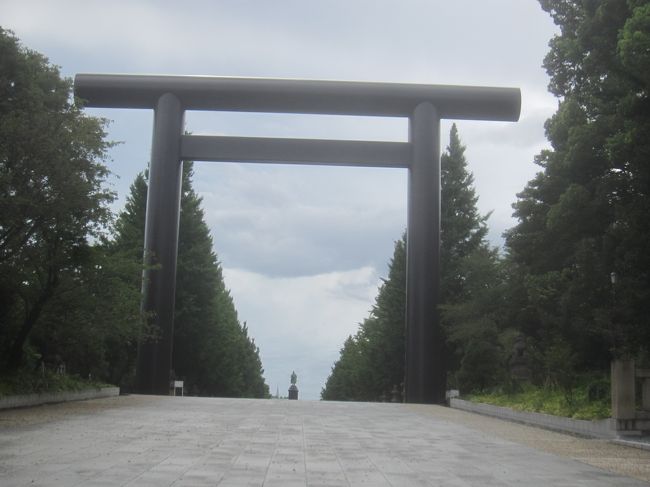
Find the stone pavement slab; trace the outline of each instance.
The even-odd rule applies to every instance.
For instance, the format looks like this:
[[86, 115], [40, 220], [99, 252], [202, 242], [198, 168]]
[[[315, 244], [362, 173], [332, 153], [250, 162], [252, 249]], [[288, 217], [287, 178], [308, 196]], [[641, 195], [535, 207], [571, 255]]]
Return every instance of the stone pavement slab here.
[[[384, 404], [146, 396], [137, 395], [0, 412], [0, 486], [284, 486], [429, 486], [452, 487], [485, 486], [641, 486], [650, 484], [584, 463], [589, 459], [536, 446], [535, 439], [527, 441], [500, 434], [512, 426], [486, 425], [472, 415], [439, 407]], [[536, 429], [531, 428], [520, 435], [537, 436]], [[650, 452], [639, 451], [647, 456], [650, 479]], [[545, 437], [540, 444], [553, 441]]]

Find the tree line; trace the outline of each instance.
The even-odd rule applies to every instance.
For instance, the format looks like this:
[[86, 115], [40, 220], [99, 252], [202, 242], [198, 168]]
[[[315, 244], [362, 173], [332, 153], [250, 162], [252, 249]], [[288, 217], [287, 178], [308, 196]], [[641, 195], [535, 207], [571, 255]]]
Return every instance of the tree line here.
[[[544, 124], [549, 146], [534, 158], [540, 170], [518, 195], [513, 207], [517, 224], [506, 232], [503, 253], [491, 248], [486, 239], [486, 216], [476, 210], [476, 196], [456, 128], [452, 128], [449, 145], [442, 157], [441, 274], [442, 303], [439, 311], [445, 336], [449, 386], [465, 392], [514, 387], [513, 361], [518, 353], [531, 382], [570, 389], [582, 375], [606, 375], [612, 358], [630, 357], [647, 364], [650, 359], [650, 89], [650, 4], [645, 0], [539, 0], [561, 30], [549, 43], [550, 49], [543, 63], [550, 78], [549, 90], [558, 98], [558, 111]], [[370, 315], [345, 342], [321, 395], [323, 399], [352, 400], [380, 400], [402, 384], [404, 375], [405, 236], [396, 243], [387, 278], [383, 281]]]
[[[77, 100], [72, 99], [72, 81], [61, 77], [59, 71], [43, 55], [23, 47], [13, 33], [0, 27], [0, 376], [64, 366], [67, 372], [131, 388], [138, 340], [154, 333], [139, 310], [147, 184], [146, 172], [135, 177], [124, 211], [115, 216], [109, 208], [116, 195], [107, 188], [107, 154], [112, 144], [106, 140], [106, 120], [84, 115]], [[185, 380], [185, 388], [192, 394], [217, 396], [268, 397], [259, 351], [245, 324], [241, 323], [226, 285], [201, 208], [201, 199], [192, 188], [193, 163], [185, 163], [183, 171], [173, 358], [174, 376]]]

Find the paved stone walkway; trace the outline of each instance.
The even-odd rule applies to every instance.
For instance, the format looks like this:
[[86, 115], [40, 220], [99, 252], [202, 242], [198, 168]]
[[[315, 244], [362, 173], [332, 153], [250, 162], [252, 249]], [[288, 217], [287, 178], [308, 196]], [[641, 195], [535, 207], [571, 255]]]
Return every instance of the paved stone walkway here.
[[0, 483], [3, 487], [28, 485], [69, 486], [208, 486], [446, 486], [450, 487], [473, 486], [646, 486], [650, 484], [619, 475], [503, 437], [477, 425], [477, 416], [434, 406], [266, 400], [245, 400], [169, 397], [128, 396], [115, 398], [0, 412]]

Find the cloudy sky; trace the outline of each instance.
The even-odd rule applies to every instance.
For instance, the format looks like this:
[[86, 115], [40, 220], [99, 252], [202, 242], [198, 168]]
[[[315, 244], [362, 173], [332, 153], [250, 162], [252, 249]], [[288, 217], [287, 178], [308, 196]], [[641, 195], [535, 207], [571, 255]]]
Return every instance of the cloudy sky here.
[[[533, 158], [546, 144], [542, 125], [558, 104], [546, 91], [548, 80], [541, 64], [556, 28], [535, 0], [200, 0], [181, 2], [162, 0], [63, 1], [0, 0], [0, 26], [13, 30], [26, 46], [45, 55], [68, 76], [80, 73], [187, 74], [198, 75], [319, 79], [519, 87], [522, 91], [522, 114], [519, 123], [457, 122], [483, 213], [492, 211], [489, 236], [494, 245], [502, 245], [501, 232], [513, 225], [511, 203], [536, 171]], [[354, 332], [371, 308], [381, 276], [385, 276], [394, 245], [406, 226], [406, 170], [302, 166], [196, 163], [195, 188], [203, 198], [206, 219], [240, 316], [260, 347], [267, 384], [285, 396], [292, 370], [296, 370], [301, 398], [317, 399], [345, 338]], [[406, 141], [406, 120], [352, 117], [190, 112], [186, 114], [187, 129], [197, 134], [208, 134]], [[149, 164], [152, 111], [87, 109], [89, 114], [110, 118], [109, 139], [122, 142], [111, 151], [112, 183], [119, 196], [115, 210], [122, 208], [131, 180]], [[452, 121], [442, 121], [442, 142], [445, 146]]]

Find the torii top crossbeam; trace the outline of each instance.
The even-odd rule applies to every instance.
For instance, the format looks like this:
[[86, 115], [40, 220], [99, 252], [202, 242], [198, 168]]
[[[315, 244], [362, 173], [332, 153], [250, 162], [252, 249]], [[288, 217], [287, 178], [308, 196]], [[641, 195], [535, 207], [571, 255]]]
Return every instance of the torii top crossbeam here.
[[182, 76], [99, 74], [78, 74], [75, 78], [75, 95], [87, 101], [88, 106], [112, 108], [153, 108], [164, 93], [172, 93], [178, 97], [185, 110], [209, 110], [373, 116], [410, 117], [417, 105], [428, 101], [437, 108], [439, 118], [503, 121], [518, 121], [521, 102], [520, 89], [514, 88], [459, 86], [284, 79]]

